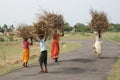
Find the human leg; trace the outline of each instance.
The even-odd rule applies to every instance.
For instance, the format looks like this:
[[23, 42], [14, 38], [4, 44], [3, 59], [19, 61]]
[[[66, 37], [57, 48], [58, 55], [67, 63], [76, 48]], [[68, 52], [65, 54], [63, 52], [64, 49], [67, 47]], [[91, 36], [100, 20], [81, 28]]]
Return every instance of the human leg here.
[[47, 51], [44, 51], [44, 61], [45, 71], [43, 72], [48, 73], [47, 64]]
[[39, 58], [39, 62], [41, 70], [40, 72], [44, 72], [43, 67], [43, 53], [41, 51], [41, 54]]

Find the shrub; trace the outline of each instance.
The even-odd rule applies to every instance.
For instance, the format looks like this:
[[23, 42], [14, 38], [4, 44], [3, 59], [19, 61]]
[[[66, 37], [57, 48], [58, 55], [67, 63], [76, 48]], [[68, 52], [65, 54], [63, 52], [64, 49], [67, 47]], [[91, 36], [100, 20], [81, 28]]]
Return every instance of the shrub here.
[[9, 36], [8, 39], [9, 41], [13, 41], [14, 40], [13, 37]]
[[0, 37], [0, 42], [4, 42], [6, 40], [2, 37]]

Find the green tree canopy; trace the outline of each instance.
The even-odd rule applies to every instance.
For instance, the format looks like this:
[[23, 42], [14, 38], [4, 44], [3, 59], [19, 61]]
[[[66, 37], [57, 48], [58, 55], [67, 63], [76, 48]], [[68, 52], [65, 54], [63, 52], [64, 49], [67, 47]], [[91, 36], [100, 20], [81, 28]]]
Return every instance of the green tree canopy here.
[[65, 23], [64, 25], [65, 27], [64, 31], [69, 31], [67, 32], [72, 31], [73, 27], [71, 27], [69, 23]]
[[8, 30], [8, 27], [5, 23], [3, 26], [3, 30], [6, 31]]
[[115, 24], [111, 23], [111, 27], [108, 28], [108, 31], [115, 32], [120, 32], [120, 24]]
[[76, 32], [90, 32], [90, 31], [89, 27], [81, 23], [77, 23], [74, 25], [75, 31]]

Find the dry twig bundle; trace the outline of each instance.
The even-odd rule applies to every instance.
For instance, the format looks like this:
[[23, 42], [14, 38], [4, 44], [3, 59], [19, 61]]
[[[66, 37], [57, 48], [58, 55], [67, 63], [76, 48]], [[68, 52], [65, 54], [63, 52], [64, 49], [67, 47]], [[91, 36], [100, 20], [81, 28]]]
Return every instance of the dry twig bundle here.
[[37, 22], [39, 23], [34, 23], [34, 27], [35, 33], [33, 33], [37, 35], [36, 36], [44, 35], [44, 36], [48, 37], [50, 32], [48, 28], [46, 26], [45, 28], [45, 23], [41, 21]]
[[103, 12], [99, 12], [91, 10], [91, 13], [90, 13], [92, 17], [91, 22], [89, 24], [90, 28], [95, 31], [105, 31], [109, 26], [109, 22], [107, 18], [107, 15]]
[[30, 38], [34, 37], [34, 31], [35, 31], [33, 26], [29, 26], [25, 24], [21, 24], [20, 26], [19, 24], [18, 30], [17, 28], [19, 36], [23, 38]]
[[64, 27], [64, 22], [63, 17], [64, 16], [53, 13], [50, 13], [50, 12], [45, 11], [42, 13], [44, 14], [39, 17], [40, 21], [42, 21], [47, 25], [45, 26], [53, 29], [56, 29], [60, 31], [63, 31]]
[[59, 14], [52, 13], [45, 11], [44, 10], [42, 15], [39, 15], [38, 21], [35, 23], [34, 22], [35, 34], [37, 34], [39, 36], [40, 35], [44, 35], [48, 37], [52, 32], [54, 29], [55, 31], [55, 29], [60, 31], [61, 32], [65, 31], [64, 30], [64, 23], [63, 16], [61, 15], [57, 15]]
[[61, 32], [65, 31], [64, 30], [64, 23], [63, 16], [61, 15], [57, 15], [59, 14], [52, 13], [45, 11], [43, 11], [43, 14], [39, 16], [38, 21], [37, 22], [32, 25], [34, 26], [30, 26], [23, 24], [19, 26], [18, 30], [20, 37], [27, 38], [31, 38], [31, 37], [35, 38], [41, 36], [39, 35], [43, 35], [47, 37], [46, 38], [51, 34], [54, 29], [55, 31], [55, 29], [60, 31]]

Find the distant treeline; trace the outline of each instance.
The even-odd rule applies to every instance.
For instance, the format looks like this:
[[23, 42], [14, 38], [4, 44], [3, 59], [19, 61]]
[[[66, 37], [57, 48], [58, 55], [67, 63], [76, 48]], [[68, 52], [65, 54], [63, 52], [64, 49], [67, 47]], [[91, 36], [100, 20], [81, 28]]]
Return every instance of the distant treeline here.
[[[77, 23], [73, 26], [72, 27], [69, 23], [65, 23], [64, 27], [65, 25], [65, 29], [64, 30], [68, 32], [72, 32], [70, 31], [77, 32], [92, 32], [90, 28], [89, 29], [88, 25], [85, 25], [81, 23]], [[0, 32], [2, 33], [6, 32], [10, 32], [13, 31], [14, 27], [14, 25], [11, 25], [9, 26], [5, 24], [2, 26], [0, 26]], [[115, 24], [111, 23], [111, 24], [107, 31], [114, 32], [120, 32], [120, 24]]]
[[9, 25], [5, 24], [2, 26], [0, 26], [0, 31], [1, 33], [8, 32], [12, 32], [14, 28], [14, 25], [7, 26]]
[[[89, 25], [85, 25], [81, 23], [78, 23], [73, 26], [69, 26], [71, 25], [69, 23], [65, 23], [65, 31], [71, 32], [69, 31], [78, 32], [92, 32], [92, 30], [87, 26]], [[111, 23], [109, 29], [108, 27], [107, 31], [114, 32], [120, 32], [120, 24], [115, 24]]]

